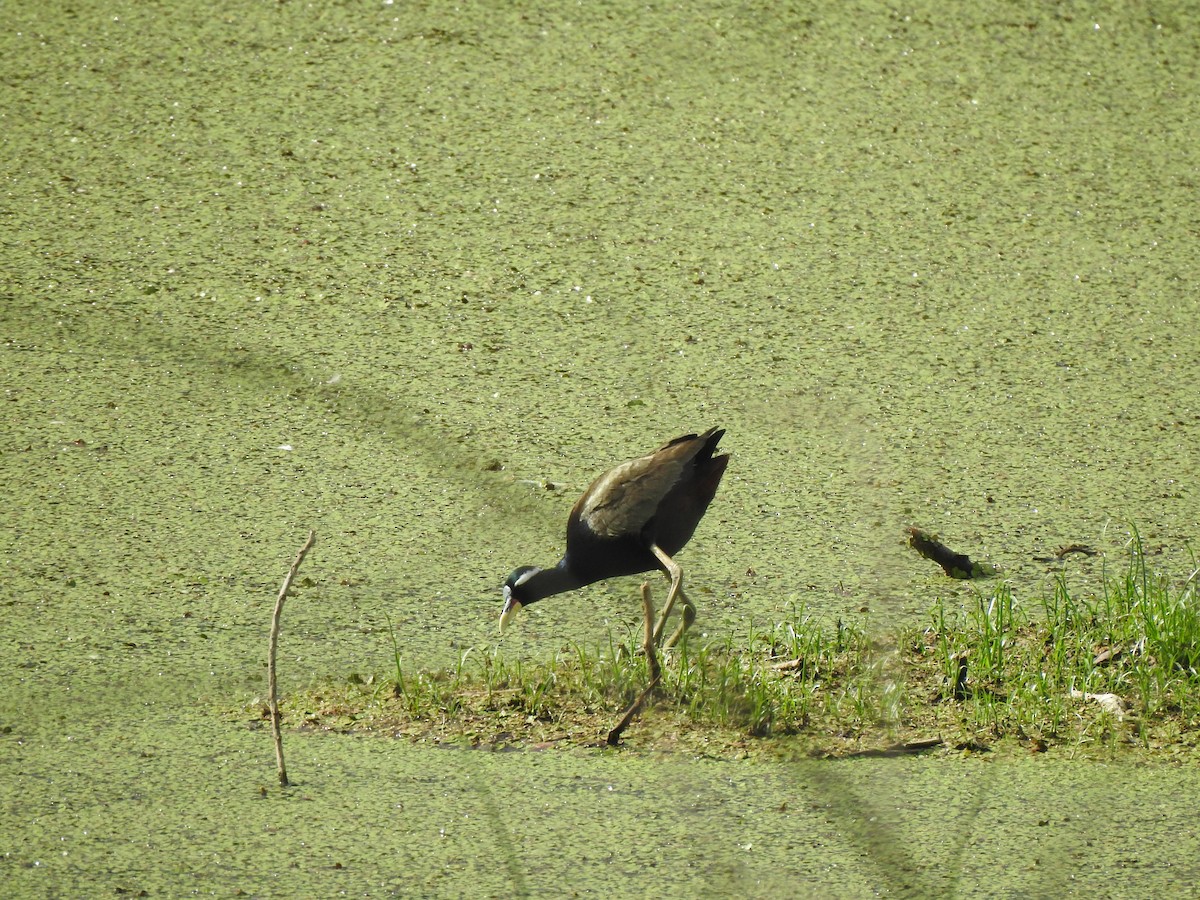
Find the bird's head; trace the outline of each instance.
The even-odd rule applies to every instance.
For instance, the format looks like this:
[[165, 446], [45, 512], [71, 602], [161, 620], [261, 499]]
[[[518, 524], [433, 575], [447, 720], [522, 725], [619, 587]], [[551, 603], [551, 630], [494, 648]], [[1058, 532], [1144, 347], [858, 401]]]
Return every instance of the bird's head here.
[[525, 594], [523, 587], [534, 575], [541, 571], [538, 567], [530, 566], [524, 566], [516, 569], [509, 575], [503, 587], [504, 604], [500, 620], [500, 630], [502, 634], [513, 616], [525, 605], [534, 600]]

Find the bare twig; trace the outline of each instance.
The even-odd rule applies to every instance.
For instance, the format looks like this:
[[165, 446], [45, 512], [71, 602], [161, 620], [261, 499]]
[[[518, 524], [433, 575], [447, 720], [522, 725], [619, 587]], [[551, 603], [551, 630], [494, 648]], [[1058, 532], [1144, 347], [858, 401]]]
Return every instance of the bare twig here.
[[284, 602], [293, 581], [304, 558], [315, 542], [315, 531], [310, 530], [307, 539], [294, 560], [283, 582], [275, 604], [270, 632], [268, 663], [269, 701], [272, 726], [280, 786], [286, 788], [289, 784], [284, 761], [281, 728], [281, 718], [279, 710], [277, 692], [276, 657], [281, 615]]

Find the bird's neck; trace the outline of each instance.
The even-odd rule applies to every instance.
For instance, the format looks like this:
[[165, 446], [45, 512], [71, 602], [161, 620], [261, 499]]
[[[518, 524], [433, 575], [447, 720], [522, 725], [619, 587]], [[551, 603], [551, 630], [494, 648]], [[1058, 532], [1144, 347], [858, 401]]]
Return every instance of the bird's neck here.
[[539, 571], [527, 580], [522, 586], [526, 604], [554, 595], [575, 589], [589, 583], [572, 573], [565, 557], [556, 566]]

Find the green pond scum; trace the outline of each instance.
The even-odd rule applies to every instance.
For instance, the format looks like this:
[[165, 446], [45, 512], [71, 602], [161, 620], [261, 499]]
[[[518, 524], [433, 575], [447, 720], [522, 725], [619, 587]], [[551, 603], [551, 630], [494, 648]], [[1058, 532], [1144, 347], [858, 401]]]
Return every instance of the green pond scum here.
[[[1200, 356], [1196, 190], [1200, 28], [1187, 5], [819, 6], [478, 3], [105, 3], [13, 4], [0, 31], [0, 383], [0, 886], [5, 897], [196, 896], [1193, 896], [1200, 872], [1195, 806], [1195, 543], [1200, 532]], [[714, 503], [679, 560], [699, 618], [619, 750], [590, 746], [645, 677], [637, 645], [638, 581], [617, 579], [535, 605], [501, 640], [495, 632], [503, 577], [524, 560], [558, 558], [570, 503], [607, 464], [718, 423], [732, 461]], [[290, 788], [280, 790], [263, 705], [271, 603], [309, 528], [318, 534], [284, 608], [278, 658]], [[913, 526], [996, 574], [957, 580], [908, 545]]]

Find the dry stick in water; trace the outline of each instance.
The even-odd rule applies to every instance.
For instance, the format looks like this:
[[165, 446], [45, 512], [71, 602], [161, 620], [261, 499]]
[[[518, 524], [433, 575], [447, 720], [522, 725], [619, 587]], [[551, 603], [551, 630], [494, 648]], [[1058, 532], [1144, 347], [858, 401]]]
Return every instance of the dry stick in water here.
[[641, 587], [645, 621], [644, 646], [650, 679], [647, 686], [626, 711], [619, 723], [610, 732], [607, 739], [608, 746], [617, 746], [624, 731], [630, 724], [660, 680], [661, 671], [655, 651], [654, 628], [654, 613], [649, 582], [644, 582]]
[[281, 722], [277, 696], [276, 655], [282, 608], [292, 582], [304, 558], [315, 542], [315, 531], [310, 530], [308, 537], [292, 564], [284, 580], [275, 604], [270, 631], [268, 664], [269, 702], [280, 786], [285, 788], [289, 786], [284, 760], [282, 743]]

